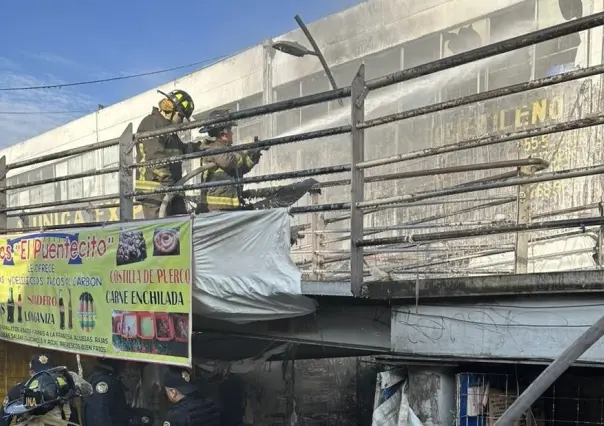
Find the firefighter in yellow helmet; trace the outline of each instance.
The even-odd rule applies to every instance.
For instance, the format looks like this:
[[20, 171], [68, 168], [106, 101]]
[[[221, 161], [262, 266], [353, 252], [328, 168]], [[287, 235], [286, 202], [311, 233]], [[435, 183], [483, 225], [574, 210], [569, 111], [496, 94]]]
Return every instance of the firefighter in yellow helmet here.
[[[157, 91], [165, 97], [159, 101], [158, 107], [154, 107], [151, 113], [143, 119], [138, 128], [137, 133], [160, 129], [172, 125], [180, 124], [185, 120], [190, 120], [195, 107], [193, 100], [189, 94], [182, 90], [175, 90], [168, 93]], [[181, 155], [198, 151], [201, 143], [183, 143], [176, 133], [172, 133], [141, 140], [136, 143], [137, 163]], [[170, 164], [137, 168], [136, 173], [136, 190], [152, 190], [173, 185], [182, 178], [182, 162], [176, 162]], [[158, 217], [161, 204], [165, 194], [139, 196], [137, 199], [143, 204], [143, 214], [146, 219], [153, 219]], [[167, 208], [167, 215], [169, 216], [187, 213], [185, 201], [181, 195], [175, 194]]]

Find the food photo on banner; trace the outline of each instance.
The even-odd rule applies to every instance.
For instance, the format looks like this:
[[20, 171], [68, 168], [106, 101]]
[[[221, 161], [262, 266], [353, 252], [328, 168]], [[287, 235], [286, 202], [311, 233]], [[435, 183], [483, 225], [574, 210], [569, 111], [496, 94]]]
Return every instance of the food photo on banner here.
[[4, 236], [0, 236], [0, 259], [3, 263], [0, 278], [0, 338], [20, 343], [90, 355], [189, 366], [190, 362], [191, 338], [192, 226], [189, 218], [170, 219], [111, 225], [100, 228], [89, 228]]
[[188, 356], [189, 328], [189, 317], [180, 313], [158, 312], [113, 311], [112, 318], [112, 340], [115, 351], [123, 351], [184, 357]]

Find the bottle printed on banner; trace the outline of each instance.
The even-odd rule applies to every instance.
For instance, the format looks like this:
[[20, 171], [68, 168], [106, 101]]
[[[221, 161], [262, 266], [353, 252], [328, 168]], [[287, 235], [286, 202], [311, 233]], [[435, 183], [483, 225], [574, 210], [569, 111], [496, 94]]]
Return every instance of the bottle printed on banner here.
[[58, 303], [59, 309], [60, 329], [63, 330], [65, 329], [65, 309], [62, 291], [60, 288], [59, 293]]
[[68, 289], [68, 329], [72, 330], [73, 328], [73, 317], [72, 300], [71, 289]]
[[13, 295], [13, 289], [11, 286], [9, 289], [9, 297], [7, 303], [7, 322], [12, 323], [14, 323], [14, 310], [15, 306]]
[[78, 313], [80, 325], [81, 329], [86, 332], [90, 332], [94, 329], [95, 325], [95, 321], [94, 300], [92, 295], [89, 292], [85, 292], [80, 295], [79, 302], [80, 307]]
[[23, 302], [21, 293], [21, 289], [19, 289], [19, 292], [17, 302], [17, 310], [18, 314], [17, 319], [18, 323], [22, 323], [23, 321], [22, 312]]

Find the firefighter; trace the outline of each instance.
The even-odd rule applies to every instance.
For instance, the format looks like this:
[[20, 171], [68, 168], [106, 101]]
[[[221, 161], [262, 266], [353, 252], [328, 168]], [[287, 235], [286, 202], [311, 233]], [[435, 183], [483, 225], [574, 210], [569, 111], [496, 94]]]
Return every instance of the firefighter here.
[[[202, 179], [205, 182], [231, 181], [242, 178], [245, 174], [249, 173], [259, 161], [261, 156], [261, 148], [252, 150], [224, 153], [202, 158], [203, 164], [215, 166], [208, 170], [204, 171]], [[196, 212], [201, 213], [215, 211], [239, 210], [242, 206], [242, 185], [217, 187], [203, 190]], [[227, 122], [199, 131], [208, 133], [209, 137], [202, 143], [202, 150], [228, 147], [233, 144], [233, 136], [232, 129], [236, 124], [232, 122]], [[209, 119], [217, 119], [228, 114], [229, 110], [217, 110], [210, 114]]]
[[125, 394], [124, 387], [118, 375], [120, 365], [118, 360], [100, 359], [99, 362], [93, 369], [86, 379], [93, 388], [93, 394], [84, 398], [83, 421], [86, 426], [104, 426], [108, 425], [117, 426], [128, 426], [130, 419], [130, 409], [127, 404]]
[[15, 417], [16, 424], [26, 424], [32, 426], [66, 426], [72, 421], [69, 417], [71, 400], [79, 395], [79, 391], [69, 373], [63, 366], [57, 369], [45, 369], [32, 375], [28, 381], [23, 384], [20, 399], [11, 402], [5, 409]]
[[216, 404], [212, 399], [203, 397], [199, 388], [191, 383], [190, 373], [186, 370], [173, 367], [166, 367], [163, 376], [163, 383], [168, 399], [172, 404], [167, 413], [162, 426], [220, 426], [220, 413]]
[[[145, 117], [138, 127], [137, 133], [161, 129], [168, 126], [182, 123], [185, 119], [189, 121], [194, 110], [194, 103], [190, 95], [182, 90], [175, 90], [167, 94], [157, 91], [165, 97], [159, 101], [158, 107], [153, 108], [151, 114]], [[142, 162], [182, 155], [197, 151], [201, 143], [183, 143], [176, 133], [172, 133], [137, 141], [137, 162]], [[173, 186], [182, 176], [182, 162], [177, 162], [166, 165], [136, 168], [136, 190], [152, 190], [167, 186]], [[143, 214], [145, 219], [152, 219], [158, 217], [161, 204], [165, 194], [147, 195], [137, 198], [143, 205]], [[175, 193], [167, 209], [167, 215], [169, 216], [187, 213], [184, 197]]]
[[[45, 354], [37, 354], [30, 359], [29, 366], [29, 378], [30, 378], [39, 373], [54, 368], [53, 364], [49, 357]], [[54, 410], [57, 414], [56, 418], [60, 415], [63, 420], [67, 418], [69, 422], [75, 423], [79, 423], [79, 418], [77, 410], [72, 401], [70, 404], [61, 406], [59, 410]], [[11, 402], [15, 401], [21, 398], [28, 382], [21, 382], [10, 388], [3, 402], [3, 409]], [[0, 420], [0, 426], [9, 425], [11, 419], [6, 417], [3, 410]], [[62, 422], [66, 424], [66, 420]]]

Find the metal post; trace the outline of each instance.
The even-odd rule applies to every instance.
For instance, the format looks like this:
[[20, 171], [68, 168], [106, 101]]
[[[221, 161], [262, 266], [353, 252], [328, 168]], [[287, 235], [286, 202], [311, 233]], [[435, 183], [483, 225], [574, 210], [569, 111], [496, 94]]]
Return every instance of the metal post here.
[[[317, 273], [316, 271], [322, 270], [322, 255], [320, 252], [322, 244], [323, 236], [321, 232], [324, 228], [324, 220], [323, 215], [319, 214], [319, 212], [315, 212], [311, 214], [311, 225], [310, 229], [311, 237], [311, 242], [312, 258], [311, 257], [312, 272], [311, 277], [316, 280], [322, 280], [322, 274]], [[311, 195], [311, 205], [319, 205], [319, 194], [314, 191]]]
[[[515, 274], [526, 274], [528, 271], [529, 233], [517, 233], [516, 236], [515, 261]], [[518, 188], [517, 215], [517, 224], [526, 224], [530, 222], [531, 218], [530, 210], [531, 206], [531, 194], [530, 185], [520, 185]], [[532, 166], [518, 167], [519, 176], [525, 176], [533, 174], [534, 170]]]
[[121, 221], [133, 220], [133, 198], [126, 195], [134, 192], [133, 172], [131, 167], [133, 163], [132, 149], [133, 145], [133, 126], [131, 122], [126, 128], [120, 137], [119, 142], [119, 198], [119, 212]]
[[357, 245], [357, 242], [363, 240], [363, 212], [356, 204], [364, 200], [364, 170], [357, 167], [357, 164], [364, 161], [364, 130], [358, 128], [358, 125], [364, 121], [364, 101], [367, 93], [365, 89], [365, 65], [361, 64], [351, 86], [351, 142], [352, 146], [351, 171], [351, 224], [350, 245], [351, 255], [350, 259], [351, 277], [351, 290], [354, 296], [359, 297], [365, 293], [363, 286], [363, 247]]
[[604, 316], [583, 333], [552, 362], [523, 392], [502, 415], [496, 422], [494, 426], [512, 426], [553, 383], [583, 354], [604, 336]]
[[[600, 268], [604, 268], [604, 255], [603, 251], [604, 245], [604, 224], [599, 227], [597, 246], [597, 263]], [[604, 217], [604, 202], [599, 202], [598, 207], [599, 213], [601, 217]]]
[[[268, 105], [273, 103], [273, 74], [272, 70], [275, 51], [272, 47], [272, 39], [266, 39], [263, 44], [263, 101], [263, 105]], [[274, 114], [267, 114], [263, 119], [263, 128], [262, 139], [272, 138], [274, 133]]]
[[4, 231], [8, 229], [7, 216], [7, 212], [2, 210], [6, 209], [7, 205], [6, 179], [7, 177], [7, 165], [6, 156], [2, 156], [0, 159], [0, 211], [2, 211], [0, 214], [0, 229]]
[[[272, 46], [273, 43], [271, 39], [266, 39], [263, 44], [263, 78], [262, 83], [263, 87], [262, 102], [264, 106], [273, 103], [274, 98], [273, 81], [273, 60], [275, 53], [275, 51]], [[275, 114], [267, 114], [262, 119], [262, 130], [261, 139], [265, 140], [273, 137], [275, 130]], [[268, 170], [272, 170], [273, 161], [274, 155], [273, 151], [269, 151], [265, 152], [265, 164]]]

